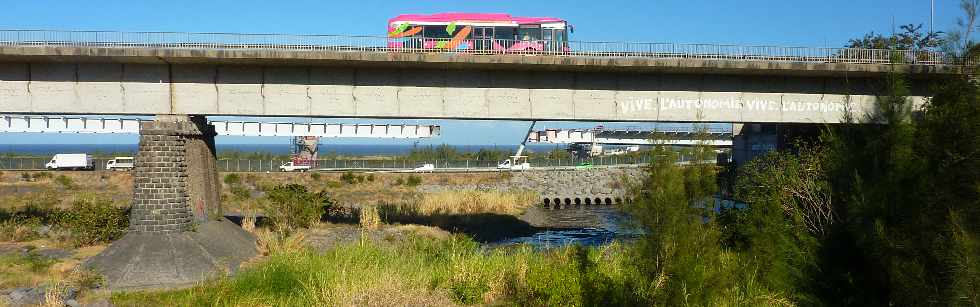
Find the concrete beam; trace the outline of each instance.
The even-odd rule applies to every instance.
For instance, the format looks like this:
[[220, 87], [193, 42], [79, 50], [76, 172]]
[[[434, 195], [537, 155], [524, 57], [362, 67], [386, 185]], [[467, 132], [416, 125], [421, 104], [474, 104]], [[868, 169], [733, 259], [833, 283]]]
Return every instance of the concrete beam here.
[[[735, 78], [712, 74], [573, 72], [545, 71], [530, 73], [521, 71], [327, 67], [316, 66], [294, 67], [187, 65], [20, 63], [0, 63], [0, 70], [6, 77], [0, 80], [0, 112], [34, 114], [123, 114], [128, 115], [183, 114], [255, 116], [546, 120], [597, 121], [838, 123], [849, 111], [851, 117], [860, 120], [874, 112], [876, 79], [772, 76], [747, 76]], [[913, 101], [920, 105], [928, 94], [927, 81], [913, 82]]]

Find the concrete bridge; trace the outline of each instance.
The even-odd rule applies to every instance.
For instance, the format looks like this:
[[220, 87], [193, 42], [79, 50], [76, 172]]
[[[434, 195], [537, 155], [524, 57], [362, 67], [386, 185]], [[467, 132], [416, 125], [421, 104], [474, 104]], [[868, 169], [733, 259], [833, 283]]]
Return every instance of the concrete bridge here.
[[[384, 37], [163, 33], [0, 31], [0, 113], [33, 115], [60, 114], [123, 115], [156, 115], [156, 121], [140, 122], [140, 144], [137, 156], [129, 234], [93, 260], [93, 266], [106, 274], [110, 287], [143, 287], [161, 283], [191, 283], [206, 276], [207, 272], [233, 269], [254, 250], [223, 245], [189, 230], [202, 229], [214, 233], [234, 233], [213, 221], [221, 216], [214, 150], [215, 127], [207, 123], [207, 115], [260, 116], [607, 121], [729, 122], [749, 124], [750, 129], [738, 129], [735, 148], [764, 149], [772, 132], [761, 125], [839, 123], [846, 115], [860, 120], [875, 112], [876, 84], [890, 71], [910, 74], [914, 103], [921, 103], [928, 95], [928, 84], [960, 71], [954, 60], [940, 53], [853, 49], [754, 47], [741, 46], [571, 42], [571, 52], [503, 53], [487, 54], [442, 50], [390, 49]], [[556, 192], [547, 198], [566, 200]], [[220, 266], [213, 259], [229, 259]], [[187, 263], [200, 264], [189, 271]]]

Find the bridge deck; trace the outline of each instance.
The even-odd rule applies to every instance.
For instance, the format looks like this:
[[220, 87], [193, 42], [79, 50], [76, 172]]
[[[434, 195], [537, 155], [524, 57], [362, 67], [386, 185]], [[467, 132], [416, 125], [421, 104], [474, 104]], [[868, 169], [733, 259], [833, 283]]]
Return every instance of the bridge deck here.
[[843, 72], [855, 74], [879, 74], [894, 70], [913, 73], [946, 74], [958, 72], [957, 59], [939, 52], [841, 48], [823, 48], [620, 42], [568, 42], [568, 49], [532, 51], [456, 50], [409, 48], [389, 48], [392, 38], [364, 36], [201, 33], [75, 31], [0, 30], [0, 61], [49, 61], [142, 63], [215, 64], [225, 63], [287, 65], [345, 64], [368, 65], [425, 65], [440, 64], [449, 67], [464, 65], [469, 66], [520, 69], [583, 70], [632, 70], [675, 71], [699, 73], [774, 74], [821, 76]]

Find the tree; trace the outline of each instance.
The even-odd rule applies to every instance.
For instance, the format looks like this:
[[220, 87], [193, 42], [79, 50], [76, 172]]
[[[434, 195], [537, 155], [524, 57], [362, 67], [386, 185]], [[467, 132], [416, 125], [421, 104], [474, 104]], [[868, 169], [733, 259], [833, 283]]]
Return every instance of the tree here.
[[923, 25], [907, 24], [899, 26], [902, 32], [889, 36], [885, 36], [879, 33], [871, 32], [858, 39], [850, 39], [846, 47], [850, 48], [879, 49], [914, 50], [929, 50], [934, 51], [943, 44], [942, 32], [933, 32], [923, 33]]

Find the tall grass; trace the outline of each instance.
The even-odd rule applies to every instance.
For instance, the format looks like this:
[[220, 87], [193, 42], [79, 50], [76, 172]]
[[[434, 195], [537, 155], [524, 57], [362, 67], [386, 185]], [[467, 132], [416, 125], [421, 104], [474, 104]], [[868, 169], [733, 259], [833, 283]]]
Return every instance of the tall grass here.
[[[538, 252], [527, 246], [487, 251], [471, 240], [456, 235], [444, 240], [422, 237], [391, 243], [369, 241], [343, 245], [321, 254], [313, 251], [273, 252], [268, 260], [242, 272], [236, 277], [215, 280], [190, 289], [174, 291], [117, 294], [113, 298], [115, 304], [122, 306], [148, 305], [213, 306], [251, 305], [300, 306], [389, 306], [412, 305], [439, 306], [461, 304], [580, 305], [595, 298], [608, 302], [624, 302], [630, 291], [629, 282], [632, 272], [623, 265], [631, 261], [621, 245], [590, 249], [570, 248]], [[603, 284], [597, 287], [583, 287], [598, 282]]]
[[466, 214], [489, 213], [511, 214], [516, 215], [521, 213], [527, 208], [535, 204], [538, 200], [537, 193], [526, 191], [513, 192], [461, 190], [451, 190], [425, 194], [416, 205], [417, 212], [423, 214]]

